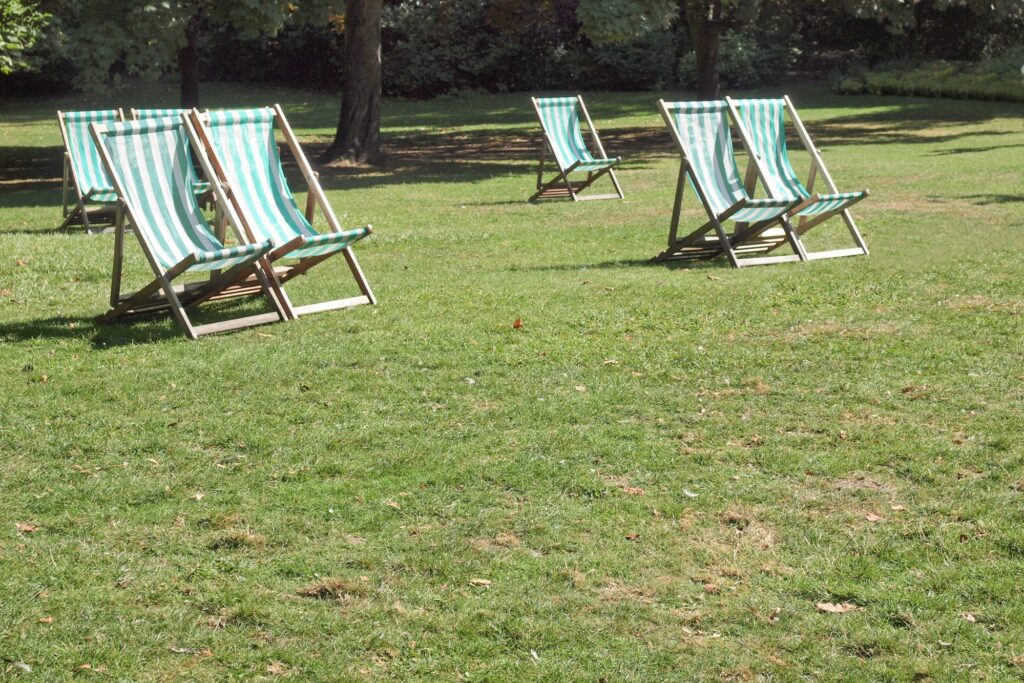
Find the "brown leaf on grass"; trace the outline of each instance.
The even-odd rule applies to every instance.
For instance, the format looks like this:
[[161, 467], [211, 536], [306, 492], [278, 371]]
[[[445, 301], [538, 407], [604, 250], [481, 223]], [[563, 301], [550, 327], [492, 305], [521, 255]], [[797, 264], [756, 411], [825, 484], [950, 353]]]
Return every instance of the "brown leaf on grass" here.
[[13, 298], [13, 291], [8, 288], [0, 290], [0, 298]]
[[384, 504], [387, 506], [397, 510], [401, 509], [401, 507], [399, 503], [395, 501], [386, 501]]
[[27, 257], [21, 258], [16, 259], [16, 265], [19, 267], [25, 267], [31, 259], [31, 257]]
[[328, 578], [296, 591], [299, 596], [324, 600], [339, 600], [346, 601], [354, 597], [366, 595], [366, 588], [357, 583], [334, 578]]
[[282, 675], [287, 673], [289, 669], [284, 663], [277, 661], [271, 661], [266, 668], [266, 672], [270, 674], [277, 675]]
[[703, 585], [703, 589], [704, 593], [711, 595], [716, 595], [721, 592], [719, 587], [715, 584], [710, 582]]
[[182, 654], [202, 656], [207, 657], [212, 655], [212, 651], [207, 648], [195, 648], [171, 646], [167, 649], [176, 654]]
[[487, 579], [479, 578], [472, 578], [469, 582], [471, 586], [480, 587], [489, 587], [492, 585], [492, 581]]
[[623, 492], [629, 495], [644, 496], [645, 492], [643, 488], [632, 486], [623, 486], [622, 489]]
[[192, 497], [193, 500], [197, 501], [197, 502], [202, 500], [205, 496], [205, 494], [201, 492], [196, 492]]
[[1014, 656], [1009, 659], [1009, 665], [1016, 667], [1024, 668], [1024, 655], [1019, 656]]
[[612, 358], [607, 358], [602, 361], [602, 365], [611, 366], [616, 366], [620, 364], [620, 361]]
[[52, 616], [46, 616], [38, 619], [38, 623], [42, 623], [47, 624], [53, 623], [54, 620]]
[[582, 385], [577, 385], [573, 388], [578, 392], [584, 393], [588, 391], [586, 386]]
[[631, 533], [625, 535], [626, 540], [634, 541], [639, 539], [641, 534], [637, 533]]
[[893, 505], [891, 506], [891, 510], [896, 511], [906, 511], [907, 509], [905, 506], [896, 504], [898, 505]]
[[28, 523], [17, 522], [15, 526], [18, 532], [23, 533], [33, 533], [39, 530], [41, 528], [37, 525]]
[[512, 325], [512, 328], [518, 330], [518, 329], [522, 329], [523, 325], [522, 321], [520, 318], [516, 318]]
[[709, 274], [706, 276], [708, 280], [717, 281], [722, 281], [723, 278], [713, 275]]
[[977, 619], [973, 614], [969, 613], [964, 613], [960, 615], [964, 620], [970, 623], [976, 623]]
[[884, 521], [884, 518], [874, 513], [865, 513], [865, 519], [870, 522], [875, 523], [879, 522]]
[[851, 603], [838, 603], [820, 602], [816, 604], [816, 608], [820, 611], [835, 614], [840, 614], [858, 610], [861, 609], [859, 606]]

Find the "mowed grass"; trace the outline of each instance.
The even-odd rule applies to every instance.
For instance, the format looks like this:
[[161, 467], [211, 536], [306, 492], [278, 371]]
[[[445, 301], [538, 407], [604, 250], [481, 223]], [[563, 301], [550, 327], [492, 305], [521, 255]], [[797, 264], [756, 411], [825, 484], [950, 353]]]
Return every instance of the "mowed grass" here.
[[[538, 137], [525, 94], [384, 105], [384, 133], [391, 161], [384, 170], [322, 169], [327, 192], [345, 225], [373, 223], [377, 232], [355, 249], [381, 304], [189, 342], [166, 315], [114, 326], [95, 323], [108, 297], [113, 238], [54, 230], [60, 220], [58, 108], [173, 104], [173, 86], [120, 97], [6, 102], [0, 127], [0, 679], [53, 680], [573, 680], [1012, 679], [1024, 674], [1024, 436], [1023, 106], [940, 100], [832, 96], [810, 84], [790, 89], [842, 190], [869, 187], [873, 195], [855, 210], [872, 256], [732, 271], [722, 262], [671, 267], [647, 263], [664, 245], [678, 165], [649, 93], [592, 93], [586, 97], [610, 154], [623, 156], [624, 202], [527, 204]], [[208, 106], [281, 103], [311, 151], [327, 142], [338, 110], [334, 96], [209, 85], [203, 93]], [[356, 292], [341, 259], [321, 265], [289, 289], [298, 304]], [[839, 223], [811, 233], [812, 248], [849, 244]], [[149, 277], [132, 236], [129, 285]], [[214, 307], [203, 319], [260, 307], [257, 303]], [[688, 191], [684, 224], [704, 220]], [[822, 612], [817, 603], [845, 604], [845, 614]]]

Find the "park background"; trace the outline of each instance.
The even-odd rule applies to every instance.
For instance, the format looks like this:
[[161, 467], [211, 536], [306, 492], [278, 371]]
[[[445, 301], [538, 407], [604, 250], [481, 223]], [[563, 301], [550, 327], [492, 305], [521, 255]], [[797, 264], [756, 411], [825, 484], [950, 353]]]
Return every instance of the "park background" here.
[[[701, 98], [693, 35], [677, 3], [400, 2], [382, 6], [381, 164], [323, 163], [320, 177], [344, 226], [376, 226], [355, 249], [381, 303], [192, 342], [164, 315], [118, 325], [100, 325], [110, 283], [112, 238], [61, 229], [58, 110], [177, 105], [185, 94], [206, 108], [280, 104], [312, 157], [331, 157], [345, 84], [344, 14], [321, 3], [42, 3], [46, 19], [19, 2], [4, 3], [4, 37], [21, 36], [4, 44], [0, 134], [0, 680], [958, 680], [1016, 680], [1024, 669], [1024, 436], [1023, 114], [1020, 3], [900, 2], [722, 3], [740, 25], [721, 29], [720, 94], [792, 97], [841, 189], [872, 189], [854, 212], [872, 253], [867, 257], [734, 270], [723, 263], [652, 265], [665, 242], [679, 161], [654, 101]], [[621, 155], [625, 201], [529, 204], [540, 137], [528, 94], [582, 92], [610, 155]], [[325, 300], [353, 290], [346, 268], [326, 266], [293, 284], [296, 301]], [[195, 27], [195, 90], [183, 89], [180, 62], [188, 25]], [[842, 225], [818, 228], [806, 238], [818, 248], [848, 240]], [[128, 259], [128, 282], [149, 280], [137, 248]], [[705, 214], [687, 195], [682, 222], [696, 227]], [[216, 317], [258, 308], [238, 301], [212, 307]], [[303, 205], [305, 184], [289, 162], [289, 180]]]

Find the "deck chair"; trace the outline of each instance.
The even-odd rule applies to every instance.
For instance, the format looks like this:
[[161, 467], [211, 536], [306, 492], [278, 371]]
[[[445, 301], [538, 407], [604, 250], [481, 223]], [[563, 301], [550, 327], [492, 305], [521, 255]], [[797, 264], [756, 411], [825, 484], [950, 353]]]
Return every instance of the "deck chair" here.
[[[178, 117], [189, 113], [191, 109], [179, 108], [131, 108], [131, 116], [133, 120], [142, 120], [154, 118], [173, 117]], [[213, 198], [210, 184], [207, 180], [198, 179], [194, 187], [194, 193], [199, 197], [201, 206], [207, 208]]]
[[[752, 193], [758, 171], [764, 177], [768, 193], [773, 197], [795, 196], [802, 201], [789, 212], [788, 219], [800, 218], [795, 227], [798, 238], [814, 227], [837, 215], [841, 215], [857, 247], [806, 253], [809, 260], [868, 254], [868, 249], [848, 209], [869, 195], [868, 190], [840, 193], [825, 166], [819, 151], [812, 142], [790, 99], [786, 97], [779, 99], [726, 99], [732, 116], [740, 130], [751, 159], [746, 176], [746, 190]], [[788, 155], [784, 120], [787, 110], [805, 149], [811, 155], [811, 164], [807, 186], [803, 184], [793, 168]], [[828, 190], [826, 194], [812, 193], [815, 180], [819, 174]]]
[[[575, 201], [594, 199], [623, 199], [624, 196], [613, 169], [620, 161], [620, 157], [608, 158], [581, 97], [531, 98], [542, 127], [543, 138], [540, 149], [540, 159], [537, 170], [536, 193], [529, 198], [531, 202], [546, 198], [570, 197]], [[608, 174], [615, 189], [615, 194], [579, 196], [581, 192], [605, 174]], [[596, 158], [586, 146], [582, 136], [579, 112], [584, 113], [594, 144], [600, 156]], [[543, 181], [546, 150], [551, 152], [559, 173], [547, 183]], [[586, 172], [586, 178], [578, 181], [570, 180], [570, 174]]]
[[[89, 131], [90, 123], [112, 123], [124, 120], [121, 109], [114, 110], [57, 112], [58, 121], [64, 146], [62, 199], [63, 221], [59, 229], [66, 228], [73, 224], [82, 226], [91, 234], [109, 231], [115, 220], [117, 197]], [[69, 195], [73, 189], [75, 202], [73, 207], [69, 207]]]
[[[370, 225], [348, 230], [342, 229], [320, 185], [279, 105], [269, 108], [193, 112], [187, 124], [205, 173], [222, 185], [251, 240], [272, 239], [276, 248], [267, 255], [271, 264], [290, 260], [290, 264], [275, 266], [275, 275], [282, 285], [337, 253], [343, 254], [362, 296], [353, 297], [295, 307], [283, 293], [284, 304], [294, 316], [367, 304], [376, 304], [376, 299], [350, 247], [373, 232]], [[298, 208], [285, 177], [275, 137], [275, 126], [280, 130], [307, 183], [308, 195], [304, 213]], [[311, 226], [318, 205], [332, 231], [321, 234]]]
[[[125, 316], [170, 309], [188, 337], [194, 339], [201, 335], [284, 320], [289, 317], [280, 300], [278, 289], [265, 272], [265, 256], [274, 246], [270, 240], [229, 247], [216, 237], [201, 212], [193, 192], [195, 177], [184, 121], [180, 116], [91, 126], [91, 133], [119, 199], [116, 223], [114, 266], [109, 310], [99, 320], [111, 321]], [[201, 325], [193, 325], [186, 311], [208, 300], [261, 293], [267, 297], [274, 311]], [[156, 277], [152, 282], [133, 294], [120, 295], [126, 217], [131, 221], [143, 251]], [[177, 286], [171, 283], [185, 274], [204, 274], [208, 279]], [[237, 216], [227, 206], [229, 221], [239, 234]]]
[[[677, 183], [667, 248], [655, 260], [710, 259], [725, 254], [733, 266], [762, 265], [784, 261], [805, 260], [803, 249], [785, 215], [800, 201], [794, 197], [753, 199], [743, 187], [734, 157], [727, 103], [723, 101], [688, 102], [667, 102], [659, 100], [659, 109], [682, 156]], [[687, 179], [703, 206], [709, 220], [684, 238], [678, 238], [678, 228], [684, 191]], [[765, 253], [786, 243], [792, 247], [794, 254], [768, 256], [750, 256]], [[727, 234], [722, 225], [728, 219], [737, 224], [733, 234]]]

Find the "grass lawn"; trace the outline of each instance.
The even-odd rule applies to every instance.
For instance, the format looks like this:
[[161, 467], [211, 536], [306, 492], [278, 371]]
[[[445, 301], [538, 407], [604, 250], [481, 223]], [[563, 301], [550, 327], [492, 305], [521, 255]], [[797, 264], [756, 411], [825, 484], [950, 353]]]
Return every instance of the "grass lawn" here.
[[[664, 247], [678, 163], [649, 93], [592, 93], [585, 97], [610, 154], [623, 156], [624, 201], [527, 205], [538, 138], [526, 94], [385, 104], [384, 130], [390, 165], [382, 170], [323, 169], [323, 181], [343, 223], [377, 228], [356, 250], [381, 304], [189, 342], [166, 315], [114, 326], [94, 323], [108, 297], [113, 237], [60, 231], [60, 145], [55, 109], [173, 104], [174, 87], [145, 89], [109, 101], [87, 98], [4, 102], [0, 126], [0, 680], [341, 680], [594, 681], [864, 679], [1004, 680], [1024, 676], [1024, 435], [1023, 104], [838, 96], [810, 84], [790, 90], [841, 189], [871, 188], [872, 196], [855, 209], [872, 256], [732, 271], [724, 262], [670, 267], [647, 262]], [[203, 92], [208, 106], [280, 103], [312, 151], [327, 143], [338, 110], [334, 96], [211, 84]], [[293, 302], [305, 303], [357, 293], [340, 258], [289, 286]], [[843, 225], [836, 221], [807, 239], [812, 247], [848, 246]], [[149, 277], [133, 237], [128, 286]], [[684, 225], [703, 220], [688, 192]], [[823, 612], [818, 602], [857, 607], [844, 613]]]

